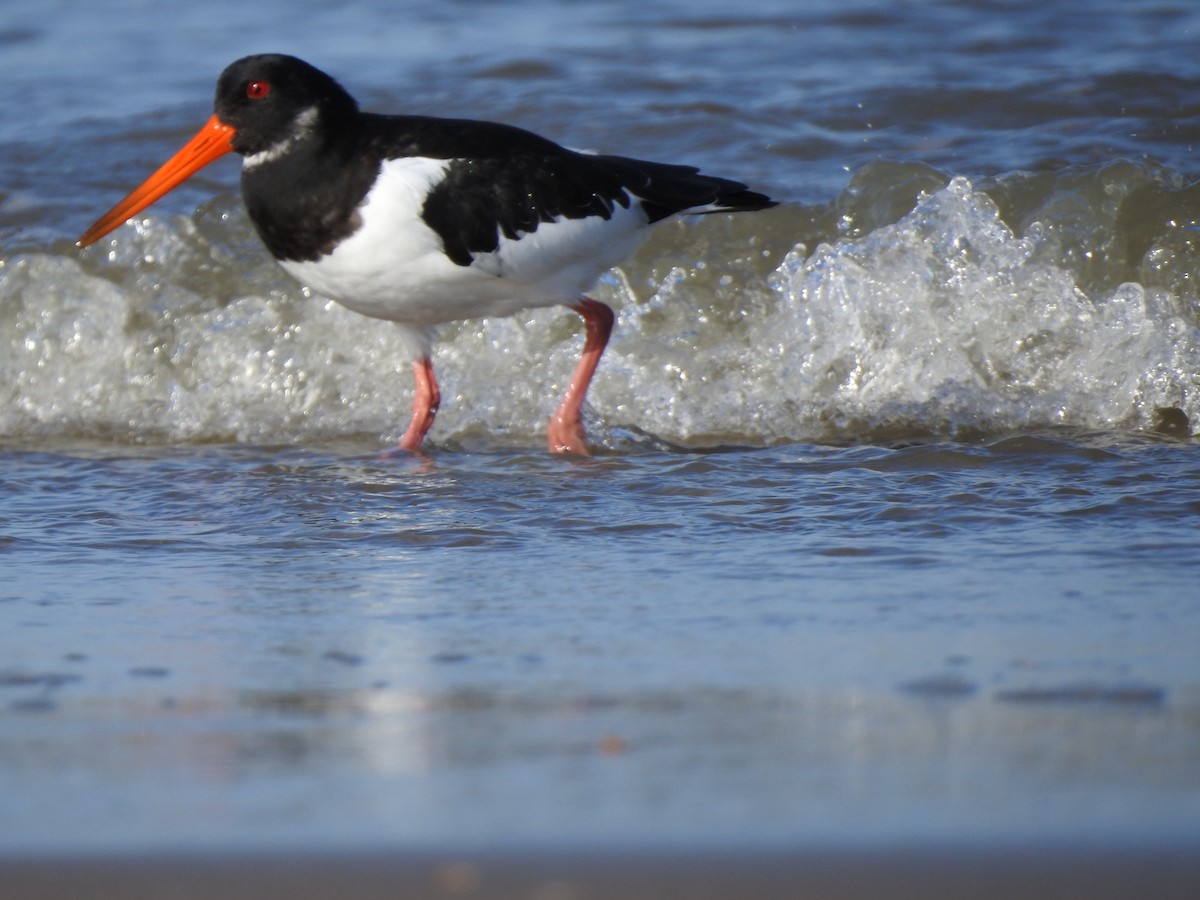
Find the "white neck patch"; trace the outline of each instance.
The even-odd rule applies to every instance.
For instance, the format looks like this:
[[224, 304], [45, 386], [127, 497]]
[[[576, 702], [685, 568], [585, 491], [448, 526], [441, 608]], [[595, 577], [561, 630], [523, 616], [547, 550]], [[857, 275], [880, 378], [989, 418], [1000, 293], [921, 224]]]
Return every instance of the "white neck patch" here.
[[244, 157], [243, 162], [243, 169], [250, 169], [279, 158], [291, 149], [294, 143], [307, 137], [313, 129], [319, 117], [319, 110], [315, 105], [304, 110], [296, 117], [292, 132], [289, 136], [260, 152]]

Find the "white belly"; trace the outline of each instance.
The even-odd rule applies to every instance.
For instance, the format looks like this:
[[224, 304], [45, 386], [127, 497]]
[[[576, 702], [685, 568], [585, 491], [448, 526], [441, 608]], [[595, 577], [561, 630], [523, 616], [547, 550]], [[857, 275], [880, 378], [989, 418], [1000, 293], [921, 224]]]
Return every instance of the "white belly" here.
[[359, 313], [419, 327], [484, 316], [507, 315], [526, 308], [575, 302], [603, 273], [633, 252], [647, 234], [647, 218], [636, 203], [628, 209], [617, 207], [611, 218], [566, 219], [540, 224], [536, 231], [511, 241], [502, 237], [496, 253], [477, 254], [471, 266], [458, 266], [445, 255], [440, 237], [421, 220], [421, 208], [430, 189], [442, 176], [449, 162], [419, 158], [385, 161], [380, 176], [359, 211], [364, 221], [359, 229], [327, 255], [315, 261], [284, 261], [280, 265], [301, 283]]

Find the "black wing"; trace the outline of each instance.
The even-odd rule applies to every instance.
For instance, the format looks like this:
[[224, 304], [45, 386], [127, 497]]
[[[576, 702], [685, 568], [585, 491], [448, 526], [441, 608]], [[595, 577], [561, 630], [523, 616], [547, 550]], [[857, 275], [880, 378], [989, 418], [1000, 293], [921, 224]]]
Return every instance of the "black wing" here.
[[594, 216], [609, 219], [617, 206], [641, 205], [650, 223], [690, 210], [701, 212], [757, 210], [777, 205], [764, 195], [748, 190], [743, 183], [699, 174], [697, 168], [573, 152], [533, 133], [511, 126], [476, 121], [407, 118], [404, 139], [391, 149], [393, 155], [409, 155], [451, 160], [444, 179], [435, 186], [424, 203], [422, 218], [442, 239], [447, 255], [459, 265], [470, 265], [474, 254], [496, 252], [502, 236], [511, 240], [535, 231], [540, 223]]

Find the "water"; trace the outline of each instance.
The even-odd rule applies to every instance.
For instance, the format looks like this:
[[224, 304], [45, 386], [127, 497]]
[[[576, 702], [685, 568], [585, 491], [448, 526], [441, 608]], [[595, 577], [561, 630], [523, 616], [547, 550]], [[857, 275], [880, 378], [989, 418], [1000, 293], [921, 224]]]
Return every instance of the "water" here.
[[[8, 847], [275, 846], [282, 842], [329, 844], [753, 844], [934, 840], [1109, 839], [1136, 825], [1138, 842], [1168, 837], [1195, 820], [1195, 574], [1170, 559], [1195, 559], [1196, 475], [1163, 443], [1015, 437], [982, 447], [940, 444], [902, 450], [799, 447], [709, 454], [649, 453], [572, 464], [539, 455], [446, 454], [431, 472], [331, 450], [244, 447], [10, 453], [6, 557], [17, 562], [2, 595], [7, 623], [3, 782], [11, 819]], [[1147, 469], [1179, 476], [1172, 486], [1148, 482]]]
[[[1200, 13], [1186, 3], [728, 3], [314, 4], [203, 4], [170, 11], [132, 0], [50, 10], [5, 4], [0, 22], [0, 160], [0, 791], [7, 807], [0, 848], [6, 855], [244, 848], [1006, 846], [1014, 842], [1156, 846], [1200, 838], [1199, 469], [1190, 427], [1200, 418], [1199, 198], [1194, 187]], [[75, 250], [77, 235], [207, 118], [214, 76], [233, 57], [266, 49], [297, 53], [339, 76], [368, 107], [484, 117], [523, 124], [571, 145], [702, 165], [785, 200], [777, 211], [667, 226], [593, 294], [618, 308], [618, 327], [590, 398], [591, 460], [548, 458], [540, 434], [580, 350], [578, 319], [555, 310], [445, 328], [435, 356], [445, 396], [427, 460], [378, 458], [406, 423], [409, 369], [389, 328], [304, 292], [265, 258], [238, 206], [235, 164], [214, 166], [97, 247]]]

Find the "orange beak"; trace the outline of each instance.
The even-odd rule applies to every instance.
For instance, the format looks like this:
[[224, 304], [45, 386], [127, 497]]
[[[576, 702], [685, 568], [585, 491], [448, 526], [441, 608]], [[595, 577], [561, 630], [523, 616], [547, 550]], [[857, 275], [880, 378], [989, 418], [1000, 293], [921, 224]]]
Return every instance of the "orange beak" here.
[[80, 248], [89, 246], [156, 201], [203, 167], [230, 152], [235, 129], [220, 122], [214, 114], [193, 138], [189, 141], [160, 168], [90, 227], [78, 241]]

